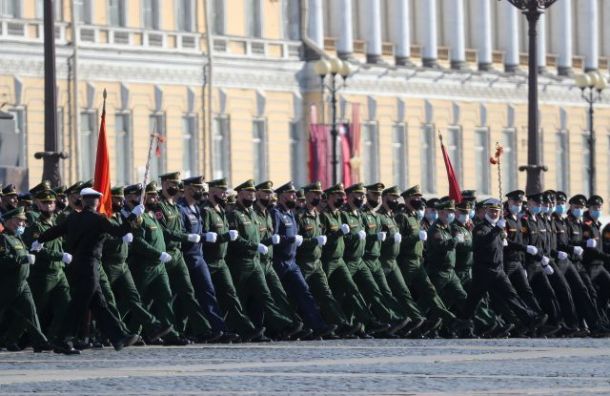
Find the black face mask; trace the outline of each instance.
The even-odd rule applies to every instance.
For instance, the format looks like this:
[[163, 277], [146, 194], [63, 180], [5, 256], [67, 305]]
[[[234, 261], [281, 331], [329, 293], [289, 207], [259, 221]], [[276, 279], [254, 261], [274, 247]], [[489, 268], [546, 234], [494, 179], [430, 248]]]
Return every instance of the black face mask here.
[[131, 200], [130, 203], [133, 207], [138, 206], [140, 203], [140, 201], [138, 200]]
[[344, 200], [343, 198], [339, 198], [337, 199], [336, 199], [334, 203], [335, 207], [339, 208], [340, 207], [344, 204]]
[[368, 201], [367, 199], [367, 201], [370, 206], [370, 207], [374, 208], [378, 206], [379, 205], [379, 201], [374, 201], [369, 199]]
[[387, 204], [388, 207], [393, 211], [397, 210], [399, 207], [399, 202], [397, 201], [388, 201]]
[[154, 211], [158, 208], [158, 204], [156, 203], [145, 204], [146, 209], [150, 211]]
[[270, 200], [266, 199], [259, 199], [258, 201], [262, 206], [263, 207], [267, 208], [268, 206], [269, 208]]
[[113, 202], [112, 207], [113, 212], [120, 212], [123, 206], [120, 204], [114, 204]]
[[79, 208], [81, 208], [83, 205], [82, 198], [81, 200], [80, 198], [75, 200], [74, 205], [75, 206]]
[[242, 201], [242, 205], [246, 208], [250, 208], [254, 204], [254, 200], [244, 199]]
[[422, 209], [423, 209], [424, 206], [422, 201], [417, 199], [413, 199], [415, 200], [410, 200], [410, 203], [413, 208], [417, 210]]
[[227, 200], [220, 197], [214, 197], [214, 202], [220, 206], [221, 208], [225, 208], [227, 204]]
[[66, 207], [65, 203], [62, 201], [57, 201], [56, 204], [56, 208], [57, 206], [58, 210], [64, 210]]
[[314, 206], [318, 206], [321, 202], [321, 199], [319, 198], [315, 198], [310, 201], [310, 205]]
[[358, 198], [360, 199], [354, 199], [353, 201], [353, 205], [358, 208], [360, 208], [362, 207], [364, 203], [364, 199]]
[[285, 204], [288, 209], [294, 209], [296, 206], [296, 202], [294, 201], [286, 201], [286, 203]]
[[167, 191], [168, 195], [173, 196], [177, 195], [179, 191], [180, 190], [176, 187], [173, 186], [169, 187], [168, 187], [166, 191]]
[[203, 197], [203, 193], [201, 192], [194, 192], [193, 197], [196, 201], [200, 201]]

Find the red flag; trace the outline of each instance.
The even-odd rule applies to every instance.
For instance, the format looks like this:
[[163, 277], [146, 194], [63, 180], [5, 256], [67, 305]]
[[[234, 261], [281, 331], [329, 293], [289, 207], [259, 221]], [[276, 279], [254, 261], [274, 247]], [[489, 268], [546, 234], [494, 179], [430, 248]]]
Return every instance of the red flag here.
[[448, 178], [449, 186], [449, 197], [457, 203], [461, 202], [462, 198], [461, 189], [458, 182], [452, 165], [441, 137], [440, 140], [443, 157], [446, 168]]
[[112, 215], [112, 201], [110, 181], [110, 172], [109, 157], [106, 136], [106, 112], [105, 108], [106, 90], [104, 90], [104, 101], [98, 140], [94, 178], [94, 189], [103, 194], [100, 202], [99, 213], [103, 214], [109, 217]]

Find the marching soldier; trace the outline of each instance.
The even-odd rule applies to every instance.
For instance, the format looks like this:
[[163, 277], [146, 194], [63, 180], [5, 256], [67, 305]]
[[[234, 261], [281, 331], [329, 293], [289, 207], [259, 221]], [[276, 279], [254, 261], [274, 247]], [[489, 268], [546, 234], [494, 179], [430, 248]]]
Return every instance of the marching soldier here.
[[0, 214], [3, 214], [14, 209], [18, 208], [18, 196], [16, 186], [12, 184], [8, 184], [2, 189], [0, 209]]

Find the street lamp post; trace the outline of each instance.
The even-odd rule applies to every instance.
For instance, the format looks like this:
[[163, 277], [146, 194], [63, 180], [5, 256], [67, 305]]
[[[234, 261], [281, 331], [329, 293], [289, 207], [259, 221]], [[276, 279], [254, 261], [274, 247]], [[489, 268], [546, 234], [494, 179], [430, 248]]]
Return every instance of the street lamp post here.
[[595, 195], [595, 164], [596, 160], [595, 143], [596, 140], [594, 126], [594, 104], [602, 99], [602, 91], [607, 88], [608, 82], [598, 71], [592, 71], [585, 74], [578, 75], [575, 80], [576, 86], [581, 89], [582, 98], [588, 103], [589, 107], [589, 137], [588, 141], [589, 149], [589, 196]]
[[540, 163], [540, 143], [538, 109], [538, 91], [537, 38], [537, 23], [542, 13], [553, 4], [557, 0], [507, 0], [514, 6], [522, 11], [528, 21], [529, 48], [528, 63], [528, 164], [524, 166], [520, 166], [518, 170], [527, 172], [526, 193], [530, 194], [542, 191], [542, 172], [548, 168]]
[[[331, 159], [333, 184], [338, 183], [338, 166], [337, 143], [338, 137], [337, 114], [337, 95], [338, 91], [346, 86], [346, 81], [351, 73], [351, 68], [348, 62], [343, 61], [337, 58], [329, 60], [321, 59], [314, 64], [314, 71], [320, 78], [322, 94], [322, 99], [326, 90], [328, 90], [331, 96], [331, 108], [332, 122], [331, 126], [332, 148], [332, 161]], [[337, 75], [342, 76], [343, 82], [340, 86], [336, 80]], [[326, 76], [330, 76], [330, 84], [326, 84]]]

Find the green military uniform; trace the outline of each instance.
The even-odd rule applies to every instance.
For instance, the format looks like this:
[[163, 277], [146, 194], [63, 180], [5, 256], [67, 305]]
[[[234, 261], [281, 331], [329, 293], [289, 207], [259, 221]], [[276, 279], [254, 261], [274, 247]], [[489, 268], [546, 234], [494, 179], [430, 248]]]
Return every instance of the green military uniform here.
[[[381, 207], [378, 212], [381, 228], [381, 230], [387, 233], [385, 242], [381, 243], [381, 248], [379, 260], [387, 281], [389, 287], [398, 304], [398, 312], [403, 316], [416, 320], [424, 319], [412, 296], [396, 260], [400, 251], [402, 237], [397, 224], [395, 220], [393, 211]], [[384, 190], [382, 195], [392, 195], [399, 196], [399, 190], [395, 186]]]
[[[27, 279], [30, 272], [30, 261], [27, 247], [19, 236], [7, 229], [0, 236], [0, 317], [5, 312], [9, 312], [16, 320], [10, 326], [5, 338], [5, 345], [17, 344], [21, 335], [21, 326], [25, 325], [34, 347], [47, 343], [47, 339], [41, 330], [35, 304], [32, 295]], [[3, 213], [3, 218], [5, 222], [15, 217], [27, 220], [23, 208], [17, 208]]]
[[[456, 317], [445, 306], [438, 294], [428, 275], [422, 265], [424, 243], [420, 238], [420, 224], [415, 213], [403, 212], [395, 213], [395, 220], [402, 238], [399, 255], [397, 261], [408, 287], [417, 297], [417, 301], [419, 306], [427, 311], [431, 311], [427, 315], [429, 319], [440, 318], [448, 322], [453, 321]], [[401, 194], [405, 200], [417, 195], [421, 196], [419, 186], [415, 186], [405, 191]]]
[[[62, 341], [57, 339], [58, 333], [70, 300], [70, 288], [64, 270], [65, 265], [62, 260], [64, 256], [61, 238], [45, 243], [43, 248], [36, 255], [36, 264], [32, 266], [28, 280], [38, 313], [41, 319], [46, 333], [52, 341]], [[28, 246], [42, 233], [55, 225], [55, 215], [40, 214], [26, 230], [23, 239]], [[55, 199], [55, 194], [50, 190], [37, 192], [36, 199], [43, 201]], [[45, 318], [51, 317], [50, 323], [46, 327]]]
[[[181, 246], [182, 242], [187, 242], [188, 235], [183, 230], [180, 211], [176, 203], [162, 197], [159, 203], [159, 207], [155, 211], [155, 215], [159, 223], [162, 227], [166, 245], [166, 252], [172, 256], [172, 260], [166, 264], [166, 268], [172, 291], [177, 295], [176, 302], [180, 308], [180, 312], [188, 318], [188, 324], [194, 335], [202, 335], [211, 331], [211, 327], [204, 315], [203, 311], [196, 298], [188, 269], [182, 253]], [[159, 176], [162, 181], [171, 181], [177, 184], [180, 180], [178, 171]]]
[[[328, 323], [346, 327], [350, 325], [350, 321], [346, 316], [339, 304], [333, 295], [328, 282], [327, 276], [323, 268], [321, 259], [322, 253], [322, 247], [318, 240], [319, 236], [325, 238], [319, 213], [316, 208], [310, 209], [305, 207], [297, 212], [296, 217], [299, 231], [303, 238], [303, 242], [297, 250], [296, 257], [296, 262], [300, 269], [302, 274], [310, 288], [311, 292], [319, 306], [323, 319]], [[321, 185], [318, 181], [303, 188], [304, 193], [311, 192], [317, 192], [322, 193]]]
[[[343, 238], [345, 242], [345, 249], [343, 257], [353, 279], [375, 316], [381, 320], [388, 323], [398, 319], [395, 313], [393, 312], [385, 305], [383, 295], [370, 269], [365, 263], [363, 259], [366, 245], [366, 236], [365, 225], [362, 212], [357, 209], [352, 209], [347, 205], [341, 209], [341, 219], [343, 223], [348, 225], [350, 230]], [[362, 184], [356, 184], [347, 189], [345, 193], [356, 192], [360, 192], [364, 193], [364, 188]], [[364, 239], [361, 236], [361, 231], [365, 233]], [[377, 262], [377, 266], [381, 269]]]
[[[466, 299], [467, 295], [462, 286], [461, 281], [455, 271], [456, 253], [456, 246], [457, 240], [452, 233], [450, 224], [445, 224], [440, 218], [433, 223], [428, 232], [428, 241], [426, 261], [428, 274], [438, 293], [446, 305], [462, 309]], [[441, 210], [455, 212], [455, 205], [453, 200], [440, 201], [436, 206], [437, 210]]]
[[[297, 315], [295, 307], [290, 304], [288, 297], [278, 276], [273, 266], [273, 246], [272, 242], [273, 228], [273, 221], [269, 212], [266, 208], [262, 208], [258, 205], [255, 205], [255, 212], [261, 243], [268, 247], [268, 254], [259, 256], [261, 266], [265, 275], [266, 281], [274, 301], [284, 316], [291, 318], [293, 322], [297, 323], [302, 322], [301, 318]], [[259, 184], [255, 187], [257, 191], [262, 191], [273, 192], [273, 184], [270, 180]]]
[[[217, 234], [217, 240], [214, 242], [203, 242], [203, 253], [211, 275], [219, 305], [226, 315], [226, 323], [229, 328], [236, 331], [241, 335], [251, 334], [255, 330], [255, 326], [245, 314], [241, 303], [238, 297], [229, 268], [226, 263], [225, 259], [230, 238], [229, 233], [229, 225], [225, 211], [219, 205], [214, 207], [211, 203], [202, 210], [203, 231], [208, 232], [213, 232]], [[219, 179], [209, 182], [209, 187], [214, 188], [227, 189], [227, 184], [225, 179]]]
[[[244, 303], [246, 311], [257, 327], [261, 326], [264, 318], [265, 325], [272, 333], [277, 334], [292, 327], [294, 322], [282, 313], [275, 303], [267, 285], [260, 262], [258, 249], [261, 242], [257, 222], [257, 217], [252, 208], [246, 208], [238, 203], [232, 212], [228, 214], [228, 221], [231, 229], [237, 230], [239, 234], [237, 238], [229, 243], [227, 260], [240, 300]], [[236, 191], [246, 190], [255, 191], [254, 181], [250, 180], [235, 188]]]

